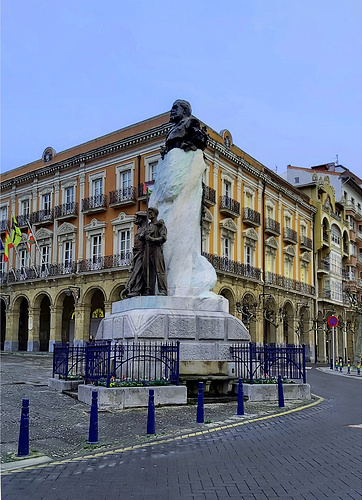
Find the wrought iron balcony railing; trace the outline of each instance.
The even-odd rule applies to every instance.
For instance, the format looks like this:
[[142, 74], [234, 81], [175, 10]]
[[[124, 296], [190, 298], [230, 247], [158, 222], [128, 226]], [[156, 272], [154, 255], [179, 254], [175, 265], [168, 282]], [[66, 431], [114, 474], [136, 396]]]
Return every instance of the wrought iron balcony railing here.
[[6, 219], [0, 221], [0, 231], [3, 232], [10, 228], [10, 221]]
[[307, 249], [312, 250], [313, 244], [312, 239], [309, 238], [305, 236], [301, 236], [300, 239], [300, 246]]
[[313, 295], [315, 290], [314, 287], [306, 283], [274, 273], [270, 272], [265, 272], [264, 279], [265, 284], [272, 285], [276, 285], [284, 288], [290, 290], [300, 291], [308, 294]]
[[106, 209], [107, 205], [107, 196], [103, 194], [99, 194], [82, 200], [82, 210], [83, 212], [87, 211], [96, 210], [102, 210]]
[[208, 186], [203, 183], [202, 185], [203, 191], [203, 195], [204, 203], [207, 205], [215, 205], [216, 201], [216, 191], [212, 188]]
[[126, 187], [128, 188], [124, 188], [117, 190], [111, 191], [109, 194], [109, 205], [112, 206], [120, 205], [121, 204], [132, 203], [136, 201], [136, 189], [133, 187]]
[[261, 218], [260, 213], [256, 212], [255, 210], [245, 207], [243, 211], [243, 222], [251, 224], [255, 226], [259, 226], [261, 222]]
[[240, 215], [240, 203], [235, 200], [232, 199], [227, 196], [221, 196], [220, 199], [220, 210], [225, 212], [225, 211], [230, 214], [239, 217]]
[[27, 214], [23, 215], [18, 215], [16, 219], [19, 227], [28, 227], [29, 220], [30, 218], [30, 214]]
[[325, 231], [323, 231], [323, 236], [322, 234], [323, 238], [323, 242], [328, 243], [329, 241], [328, 233]]
[[36, 212], [31, 213], [30, 218], [30, 222], [33, 224], [48, 223], [53, 221], [54, 219], [54, 210], [52, 209], [43, 209]]
[[276, 235], [280, 235], [280, 223], [277, 221], [271, 218], [266, 218], [265, 223], [265, 228], [264, 226], [265, 232], [267, 232]]
[[217, 271], [223, 271], [249, 278], [260, 280], [261, 274], [261, 270], [250, 265], [234, 261], [229, 259], [225, 257], [221, 257], [216, 255], [203, 252], [203, 256], [210, 262]]
[[285, 229], [284, 227], [284, 232], [283, 237], [284, 241], [290, 242], [294, 244], [296, 244], [298, 240], [298, 236], [296, 231], [290, 228], [286, 227]]
[[28, 267], [24, 267], [17, 269], [13, 269], [9, 272], [0, 274], [0, 282], [3, 284], [10, 284], [19, 281], [39, 279], [51, 277], [59, 277], [70, 274], [74, 274], [105, 269], [114, 269], [129, 266], [132, 262], [132, 252], [124, 252], [124, 253], [82, 260], [77, 262], [73, 262], [65, 264], [45, 264]]
[[70, 202], [58, 206], [56, 207], [55, 208], [54, 214], [56, 219], [58, 218], [75, 217], [78, 215], [78, 203], [76, 202]]

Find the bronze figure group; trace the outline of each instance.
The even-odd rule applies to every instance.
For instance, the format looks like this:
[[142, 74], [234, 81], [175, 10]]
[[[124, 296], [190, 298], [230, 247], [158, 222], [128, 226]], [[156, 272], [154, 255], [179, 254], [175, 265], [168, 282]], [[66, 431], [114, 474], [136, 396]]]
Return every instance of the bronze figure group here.
[[163, 254], [162, 245], [167, 239], [167, 230], [163, 220], [157, 220], [158, 210], [150, 206], [146, 212], [136, 212], [135, 223], [138, 228], [135, 235], [133, 254], [133, 268], [131, 274], [124, 291], [128, 297], [156, 295], [156, 283], [158, 290], [158, 295], [167, 295], [167, 282], [165, 264]]

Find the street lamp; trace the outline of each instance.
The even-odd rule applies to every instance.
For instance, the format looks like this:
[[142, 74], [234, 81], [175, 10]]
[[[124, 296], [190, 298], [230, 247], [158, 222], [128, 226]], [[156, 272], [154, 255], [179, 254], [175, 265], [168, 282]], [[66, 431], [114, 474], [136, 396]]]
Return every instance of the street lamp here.
[[72, 296], [77, 304], [80, 297], [80, 288], [75, 286], [68, 286], [67, 290], [65, 292], [67, 296]]

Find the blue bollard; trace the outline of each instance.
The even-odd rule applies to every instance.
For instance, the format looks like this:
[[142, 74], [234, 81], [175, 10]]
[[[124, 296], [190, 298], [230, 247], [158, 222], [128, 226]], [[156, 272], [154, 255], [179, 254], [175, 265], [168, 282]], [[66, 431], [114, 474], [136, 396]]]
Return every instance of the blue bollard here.
[[333, 370], [333, 358], [330, 358], [330, 369]]
[[278, 375], [278, 393], [279, 407], [284, 407], [284, 399], [283, 388], [282, 379], [281, 375]]
[[98, 416], [97, 395], [97, 391], [92, 391], [92, 403], [91, 407], [90, 416], [89, 435], [88, 444], [96, 444], [99, 442], [98, 439]]
[[197, 416], [197, 423], [204, 423], [204, 395], [203, 382], [199, 382], [198, 387], [198, 397]]
[[155, 434], [155, 417], [154, 396], [154, 390], [150, 388], [149, 393], [148, 411], [147, 430], [147, 434]]
[[17, 457], [25, 456], [29, 456], [29, 399], [22, 399], [22, 409], [19, 435], [18, 452]]
[[237, 405], [237, 415], [244, 415], [244, 396], [242, 379], [239, 379], [238, 386]]

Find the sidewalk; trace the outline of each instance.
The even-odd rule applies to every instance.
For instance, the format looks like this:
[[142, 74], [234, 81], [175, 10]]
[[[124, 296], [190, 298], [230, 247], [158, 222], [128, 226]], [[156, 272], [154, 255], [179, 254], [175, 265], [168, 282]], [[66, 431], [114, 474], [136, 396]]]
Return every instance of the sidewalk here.
[[143, 443], [187, 434], [254, 417], [272, 414], [303, 406], [306, 402], [286, 402], [284, 408], [278, 408], [278, 402], [268, 403], [245, 402], [245, 416], [236, 416], [237, 406], [236, 400], [228, 403], [204, 404], [205, 424], [196, 424], [196, 405], [156, 407], [155, 412], [156, 435], [147, 435], [147, 408], [99, 411], [98, 418], [98, 427], [99, 445], [87, 445], [88, 440], [90, 407], [69, 396], [58, 393], [48, 388], [48, 379], [52, 374], [52, 355], [48, 353], [3, 353], [1, 357], [1, 388], [2, 392], [1, 423], [1, 463], [8, 463], [14, 461], [17, 452], [22, 399], [29, 398], [30, 412], [30, 449], [33, 455], [48, 456], [50, 460], [83, 455], [95, 450], [133, 446]]
[[328, 366], [324, 366], [322, 367], [318, 366], [317, 369], [324, 372], [324, 373], [328, 373], [334, 375], [344, 376], [349, 377], [358, 378], [362, 380], [362, 375], [357, 375], [357, 369], [353, 367], [351, 367], [350, 374], [347, 373], [347, 367], [343, 367], [341, 372], [334, 369], [333, 370]]

